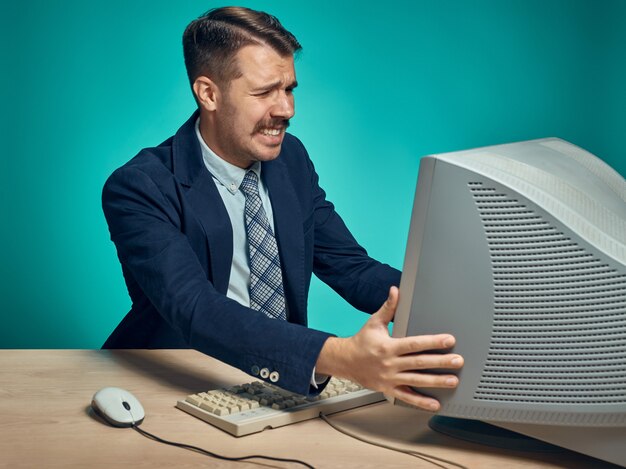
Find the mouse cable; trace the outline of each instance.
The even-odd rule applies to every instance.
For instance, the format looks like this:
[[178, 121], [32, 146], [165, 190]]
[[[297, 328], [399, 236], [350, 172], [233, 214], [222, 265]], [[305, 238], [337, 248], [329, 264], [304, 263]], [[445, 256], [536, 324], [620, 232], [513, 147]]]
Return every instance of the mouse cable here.
[[231, 457], [223, 456], [195, 446], [170, 441], [163, 439], [144, 430], [133, 424], [131, 427], [147, 438], [152, 439], [158, 442], [193, 451], [218, 459], [237, 462], [242, 462], [251, 459], [262, 459], [281, 462], [289, 462], [299, 464], [311, 469], [315, 469], [312, 465], [300, 460], [274, 457], [259, 455], [253, 455], [237, 457]]
[[468, 469], [467, 467], [449, 460], [425, 453], [412, 450], [408, 450], [380, 443], [373, 440], [367, 439], [345, 429], [330, 421], [326, 415], [320, 412], [319, 416], [323, 420], [330, 426], [339, 432], [344, 434], [350, 437], [365, 443], [412, 456], [430, 463], [440, 468], [447, 469], [446, 467], [439, 462], [457, 467], [461, 469]]

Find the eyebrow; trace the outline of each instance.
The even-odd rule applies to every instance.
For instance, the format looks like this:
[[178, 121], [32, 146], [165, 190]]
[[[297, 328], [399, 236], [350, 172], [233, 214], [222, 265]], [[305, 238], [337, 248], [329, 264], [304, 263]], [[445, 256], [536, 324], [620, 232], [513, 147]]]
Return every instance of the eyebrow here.
[[[281, 81], [279, 80], [276, 81], [268, 84], [252, 89], [252, 92], [258, 92], [270, 90], [280, 87]], [[295, 89], [298, 85], [298, 84], [297, 80], [295, 80], [289, 84], [286, 88], [287, 89], [291, 89], [291, 90]]]

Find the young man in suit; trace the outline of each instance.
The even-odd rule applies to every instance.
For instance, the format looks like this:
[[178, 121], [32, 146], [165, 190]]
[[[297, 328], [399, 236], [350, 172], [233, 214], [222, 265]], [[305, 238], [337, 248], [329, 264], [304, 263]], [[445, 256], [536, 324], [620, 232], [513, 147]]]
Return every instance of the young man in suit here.
[[[189, 25], [183, 36], [185, 63], [198, 109], [176, 134], [157, 147], [145, 149], [110, 176], [103, 190], [103, 206], [132, 302], [132, 309], [103, 346], [109, 348], [194, 348], [281, 387], [304, 394], [319, 392], [330, 375], [343, 376], [427, 410], [437, 410], [438, 401], [414, 392], [411, 387], [454, 387], [459, 382], [455, 376], [427, 373], [430, 368], [460, 368], [463, 359], [455, 354], [422, 353], [452, 346], [455, 338], [446, 334], [395, 339], [388, 336], [387, 324], [392, 320], [397, 302], [400, 272], [369, 257], [364, 249], [356, 242], [318, 184], [318, 178], [302, 142], [285, 132], [294, 113], [294, 90], [297, 85], [293, 59], [301, 44], [272, 15], [244, 8], [229, 7], [212, 10]], [[307, 327], [307, 295], [313, 272], [356, 308], [373, 314], [356, 336], [340, 338]]]

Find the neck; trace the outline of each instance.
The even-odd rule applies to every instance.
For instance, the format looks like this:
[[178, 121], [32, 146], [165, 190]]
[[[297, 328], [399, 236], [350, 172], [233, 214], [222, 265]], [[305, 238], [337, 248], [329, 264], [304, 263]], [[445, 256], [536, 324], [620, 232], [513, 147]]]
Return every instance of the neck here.
[[245, 164], [233, 158], [229, 158], [226, 151], [218, 143], [216, 128], [212, 114], [201, 112], [199, 124], [199, 128], [202, 138], [208, 147], [221, 159], [235, 166], [245, 169], [249, 168], [254, 163]]

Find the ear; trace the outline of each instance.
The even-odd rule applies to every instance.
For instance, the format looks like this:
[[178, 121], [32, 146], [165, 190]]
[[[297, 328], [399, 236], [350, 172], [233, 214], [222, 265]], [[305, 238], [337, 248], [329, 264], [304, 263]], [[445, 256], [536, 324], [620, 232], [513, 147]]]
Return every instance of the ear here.
[[194, 81], [193, 90], [200, 107], [208, 111], [215, 111], [217, 104], [217, 98], [219, 94], [219, 89], [213, 80], [205, 76], [200, 76]]

